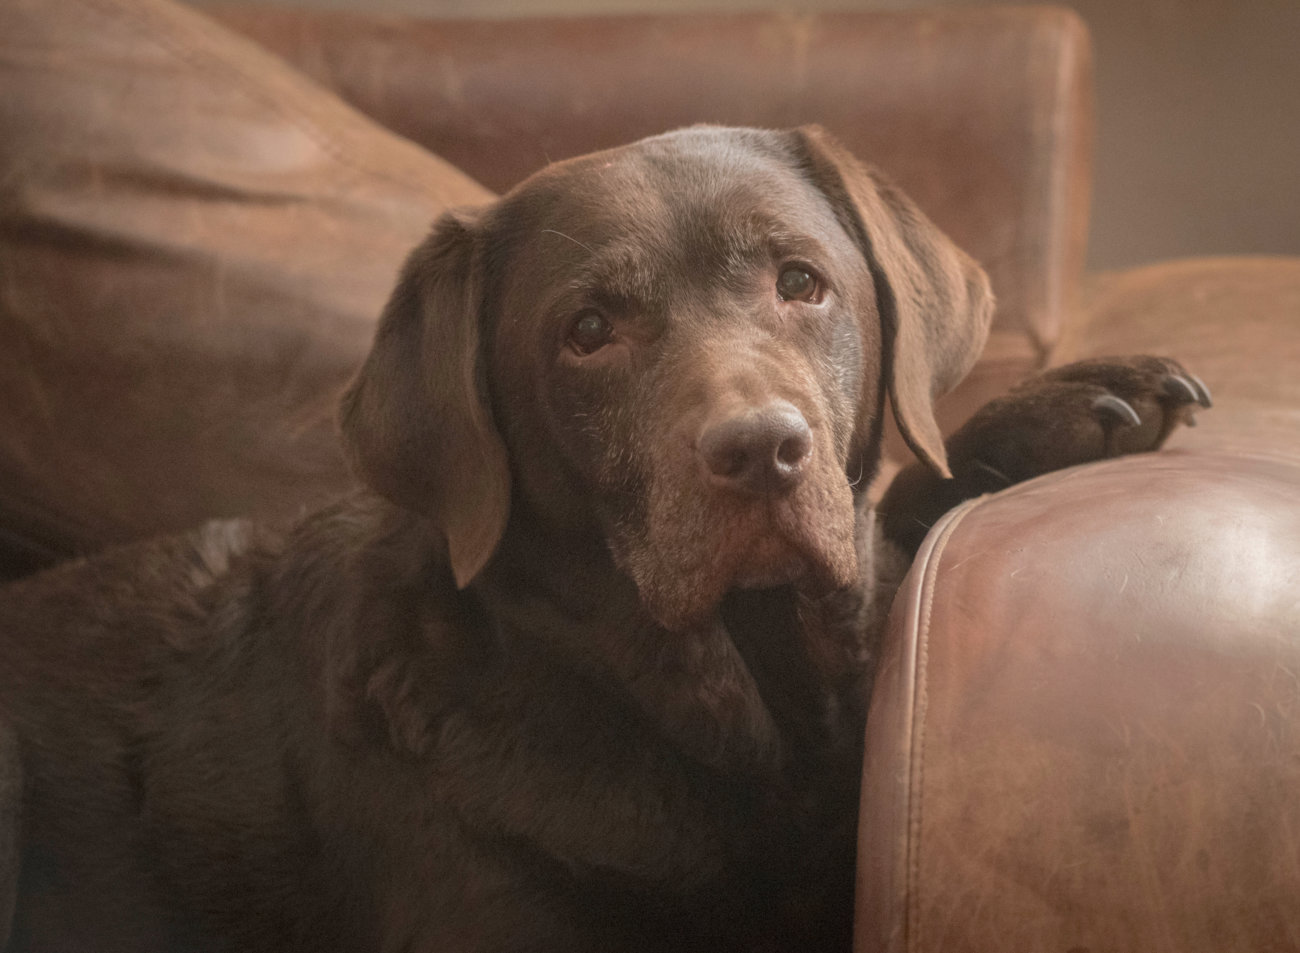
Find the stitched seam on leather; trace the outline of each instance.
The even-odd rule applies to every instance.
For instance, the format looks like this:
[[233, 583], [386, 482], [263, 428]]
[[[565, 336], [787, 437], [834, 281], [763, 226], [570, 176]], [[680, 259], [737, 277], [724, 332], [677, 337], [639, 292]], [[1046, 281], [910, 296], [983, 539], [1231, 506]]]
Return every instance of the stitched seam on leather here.
[[[201, 72], [231, 80], [245, 97], [258, 103], [298, 128], [330, 158], [353, 172], [385, 180], [400, 187], [424, 193], [417, 179], [395, 174], [390, 170], [373, 167], [348, 154], [344, 145], [326, 132], [320, 125], [300, 111], [287, 109], [284, 103], [266, 94], [258, 82], [240, 67], [165, 29], [150, 30], [149, 14], [107, 0], [78, 0], [82, 5], [96, 9], [106, 15], [117, 16], [134, 26], [141, 35]], [[354, 129], [365, 116], [351, 114], [352, 108], [340, 100], [338, 104], [344, 111], [340, 118]], [[229, 31], [241, 42], [257, 48], [256, 42], [214, 22], [214, 29]], [[375, 131], [398, 140], [401, 147], [419, 148], [377, 125]], [[333, 92], [322, 87], [322, 95], [338, 98]], [[258, 49], [261, 54], [274, 59], [271, 53]], [[197, 16], [203, 16], [197, 11], [190, 11]]]
[[910, 743], [911, 765], [909, 788], [907, 882], [905, 887], [907, 936], [904, 946], [909, 952], [922, 950], [921, 860], [921, 844], [923, 828], [923, 811], [928, 693], [927, 675], [930, 623], [938, 568], [949, 539], [967, 513], [982, 501], [982, 497], [967, 502], [948, 513], [932, 532], [937, 534], [925, 557], [926, 563], [918, 597], [916, 669], [914, 673], [914, 713]]

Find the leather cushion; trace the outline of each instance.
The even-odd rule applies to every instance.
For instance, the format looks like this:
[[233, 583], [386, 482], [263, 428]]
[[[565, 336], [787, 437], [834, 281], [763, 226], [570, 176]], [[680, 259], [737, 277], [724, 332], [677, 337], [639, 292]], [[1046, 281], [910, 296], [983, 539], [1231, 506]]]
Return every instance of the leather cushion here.
[[1214, 396], [1215, 406], [1193, 430], [1179, 430], [1171, 439], [1171, 446], [1194, 448], [1300, 448], [1300, 297], [1300, 257], [1244, 256], [1182, 259], [1099, 275], [1090, 282], [1086, 311], [1068, 329], [1051, 359], [1054, 365], [1089, 357], [1128, 353], [1170, 353], [1204, 379]]
[[196, 524], [207, 517], [241, 514], [273, 519], [289, 516], [349, 485], [333, 427], [334, 401], [368, 347], [375, 321], [404, 256], [443, 208], [486, 201], [491, 194], [449, 165], [377, 126], [273, 56], [194, 11], [162, 0], [10, 0], [0, 6], [0, 392], [0, 546], [12, 565]]

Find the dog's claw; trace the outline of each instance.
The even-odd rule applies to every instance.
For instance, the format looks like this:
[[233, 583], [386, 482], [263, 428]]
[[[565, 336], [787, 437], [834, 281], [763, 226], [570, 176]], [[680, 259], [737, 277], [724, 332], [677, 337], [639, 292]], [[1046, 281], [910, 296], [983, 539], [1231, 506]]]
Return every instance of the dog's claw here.
[[[1172, 420], [1188, 427], [1197, 426], [1193, 411], [1193, 404], [1203, 408], [1212, 407], [1212, 400], [1208, 389], [1200, 379], [1185, 371], [1182, 374], [1170, 374], [1164, 378], [1162, 387], [1165, 395], [1177, 405]], [[1166, 426], [1164, 433], [1167, 435], [1172, 426], [1172, 422]]]
[[1113, 417], [1120, 423], [1129, 426], [1137, 426], [1141, 424], [1141, 418], [1130, 404], [1124, 400], [1112, 394], [1105, 394], [1095, 399], [1092, 404], [1094, 411]]
[[1169, 397], [1183, 404], [1196, 404], [1205, 409], [1212, 407], [1212, 398], [1208, 388], [1200, 378], [1193, 374], [1184, 371], [1180, 374], [1169, 373], [1163, 380], [1163, 392]]
[[1201, 395], [1189, 379], [1180, 375], [1172, 374], [1164, 378], [1163, 385], [1164, 394], [1183, 404], [1201, 403]]

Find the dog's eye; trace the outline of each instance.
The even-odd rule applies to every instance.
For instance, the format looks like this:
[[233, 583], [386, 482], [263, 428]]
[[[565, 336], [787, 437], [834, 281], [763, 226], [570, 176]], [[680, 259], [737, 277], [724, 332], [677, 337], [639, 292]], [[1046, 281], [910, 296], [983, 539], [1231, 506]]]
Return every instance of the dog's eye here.
[[777, 278], [776, 289], [782, 300], [810, 302], [816, 301], [820, 294], [819, 282], [814, 274], [804, 267], [797, 265], [789, 265], [782, 269]]
[[579, 313], [570, 327], [568, 341], [573, 350], [580, 355], [589, 355], [601, 349], [612, 340], [614, 330], [612, 325], [600, 312], [593, 310], [586, 310]]

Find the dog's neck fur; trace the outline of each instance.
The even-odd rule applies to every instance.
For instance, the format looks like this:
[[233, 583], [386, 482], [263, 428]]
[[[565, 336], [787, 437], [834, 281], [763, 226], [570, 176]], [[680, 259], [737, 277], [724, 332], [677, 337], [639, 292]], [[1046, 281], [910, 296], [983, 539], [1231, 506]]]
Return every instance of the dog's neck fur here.
[[[546, 639], [589, 675], [620, 687], [648, 721], [675, 747], [713, 769], [729, 773], [773, 775], [808, 765], [844, 742], [839, 736], [865, 698], [866, 661], [862, 647], [862, 600], [869, 592], [840, 592], [812, 600], [790, 586], [770, 590], [733, 593], [705, 620], [684, 631], [668, 631], [643, 606], [633, 581], [620, 569], [601, 539], [574, 540], [558, 535], [523, 511], [516, 512], [493, 562], [470, 589], [480, 593], [502, 638]], [[863, 510], [866, 532], [870, 533], [870, 510]]]
[[[730, 594], [705, 622], [687, 631], [667, 631], [642, 605], [635, 586], [598, 537], [570, 538], [555, 532], [518, 507], [494, 558], [467, 590], [457, 594], [435, 528], [409, 512], [367, 496], [338, 509], [332, 520], [345, 522], [369, 539], [357, 564], [371, 580], [363, 606], [337, 605], [326, 588], [302, 632], [340, 632], [340, 638], [310, 639], [310, 650], [328, 655], [329, 712], [341, 732], [354, 734], [377, 704], [391, 746], [418, 758], [431, 748], [441, 720], [457, 698], [436, 675], [444, 669], [468, 673], [457, 684], [474, 685], [495, 651], [533, 658], [541, 642], [550, 647], [543, 655], [568, 666], [575, 690], [623, 694], [629, 707], [670, 749], [717, 774], [737, 779], [763, 777], [770, 790], [834, 786], [828, 778], [855, 780], [871, 663], [871, 636], [878, 628], [867, 585], [813, 598], [790, 587]], [[859, 550], [864, 581], [879, 572], [865, 543], [874, 525], [869, 509], [859, 514]], [[396, 672], [423, 672], [420, 680], [388, 684]], [[358, 626], [372, 637], [360, 641], [339, 629]]]
[[545, 639], [589, 676], [618, 686], [658, 732], [673, 745], [709, 767], [729, 773], [770, 773], [779, 769], [785, 759], [781, 735], [720, 612], [687, 631], [668, 632], [643, 608], [633, 581], [618, 568], [601, 539], [572, 540], [554, 534], [524, 513], [515, 513], [496, 557], [472, 587], [491, 606], [500, 635], [505, 638]]

